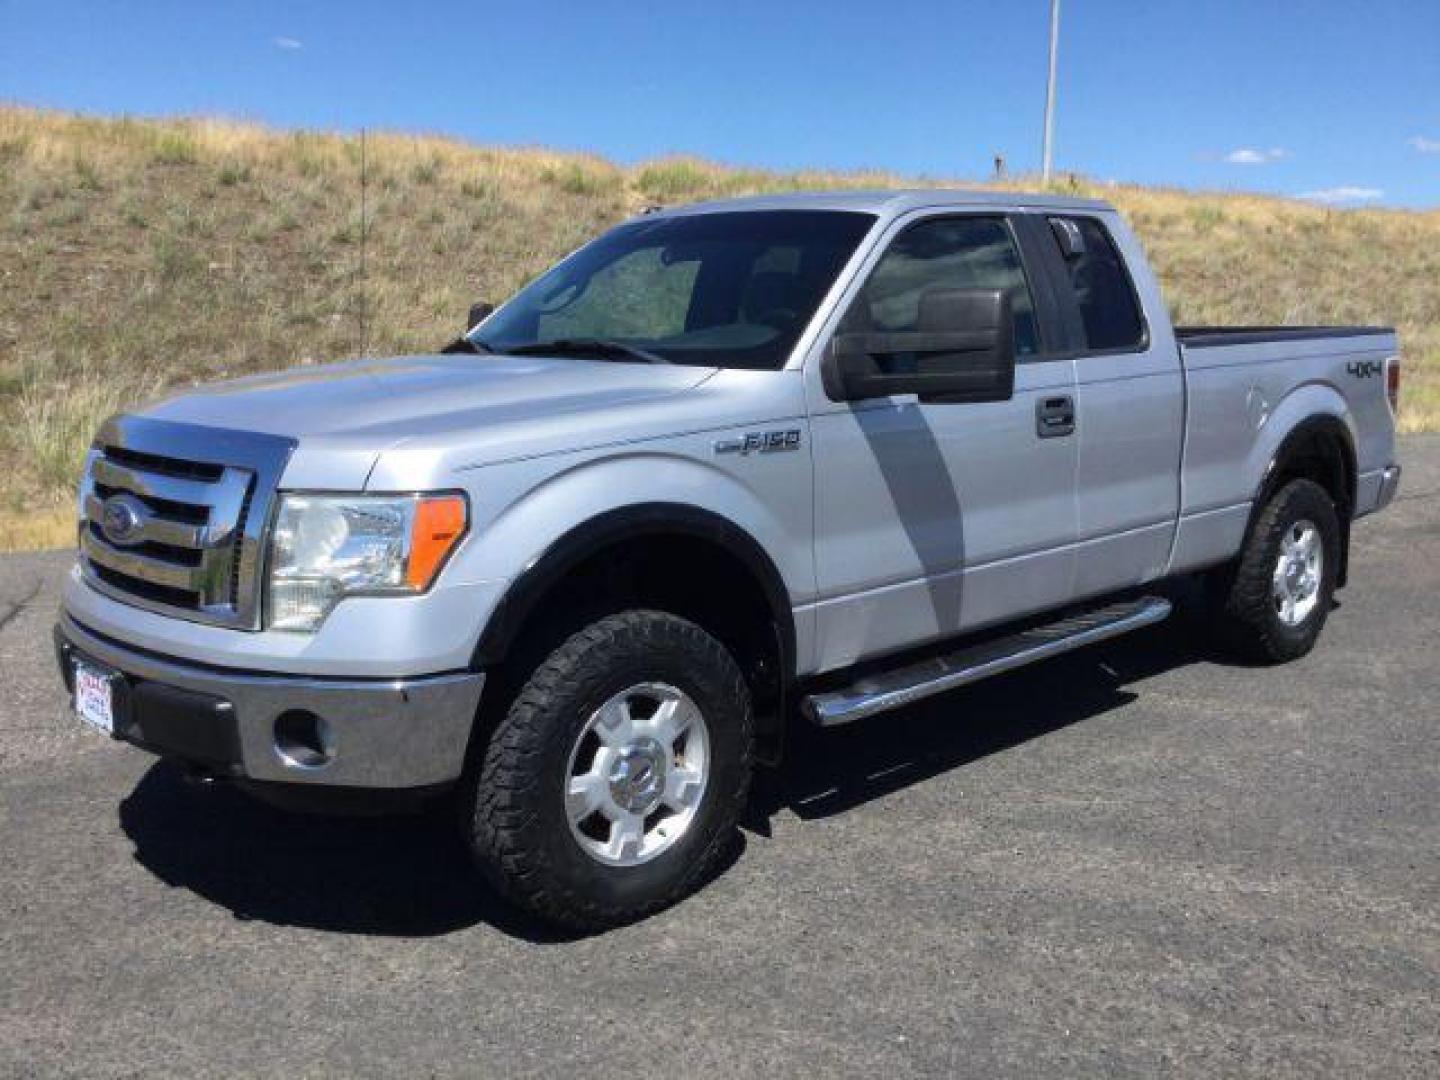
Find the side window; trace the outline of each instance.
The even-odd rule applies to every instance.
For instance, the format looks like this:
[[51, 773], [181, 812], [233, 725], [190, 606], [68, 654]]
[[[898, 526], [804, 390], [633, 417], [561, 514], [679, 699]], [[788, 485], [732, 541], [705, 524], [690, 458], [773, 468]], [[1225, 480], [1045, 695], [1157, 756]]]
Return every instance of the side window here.
[[1096, 219], [1080, 217], [1050, 218], [1050, 225], [1068, 274], [1080, 312], [1089, 350], [1111, 350], [1140, 347], [1144, 337], [1143, 321], [1126, 267], [1105, 227]]
[[927, 220], [906, 229], [892, 242], [845, 316], [841, 327], [845, 332], [904, 331], [916, 329], [921, 294], [931, 288], [971, 288], [1004, 289], [1010, 292], [1015, 325], [1014, 338], [1018, 356], [1035, 355], [1039, 348], [1033, 300], [1024, 273], [1019, 251], [1004, 219], [968, 216]]

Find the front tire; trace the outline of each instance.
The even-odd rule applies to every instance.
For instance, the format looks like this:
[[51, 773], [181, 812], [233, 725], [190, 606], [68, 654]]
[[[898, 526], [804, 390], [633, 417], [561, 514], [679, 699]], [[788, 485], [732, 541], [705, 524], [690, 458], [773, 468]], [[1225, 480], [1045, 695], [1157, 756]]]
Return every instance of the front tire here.
[[1310, 480], [1298, 479], [1285, 484], [1269, 499], [1252, 526], [1238, 562], [1212, 578], [1217, 629], [1223, 643], [1242, 658], [1261, 663], [1278, 663], [1297, 659], [1312, 650], [1331, 608], [1341, 553], [1340, 527], [1334, 502], [1324, 488]]
[[735, 661], [721, 643], [694, 623], [667, 613], [637, 610], [604, 617], [574, 634], [536, 666], [496, 726], [477, 769], [466, 823], [470, 847], [487, 879], [513, 903], [547, 921], [579, 930], [594, 930], [637, 919], [675, 902], [705, 881], [732, 842], [750, 782], [753, 726], [748, 689]]

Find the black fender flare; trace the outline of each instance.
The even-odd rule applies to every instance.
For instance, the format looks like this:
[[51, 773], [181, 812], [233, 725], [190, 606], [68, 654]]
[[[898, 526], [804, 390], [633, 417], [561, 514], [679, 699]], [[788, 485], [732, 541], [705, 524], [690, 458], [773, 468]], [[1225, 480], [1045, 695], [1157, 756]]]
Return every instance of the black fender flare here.
[[1347, 583], [1350, 529], [1357, 498], [1358, 472], [1356, 451], [1351, 431], [1338, 416], [1327, 414], [1309, 416], [1295, 425], [1283, 438], [1272, 457], [1256, 489], [1246, 533], [1248, 537], [1255, 520], [1274, 491], [1280, 478], [1286, 475], [1288, 463], [1300, 456], [1302, 447], [1316, 439], [1332, 440], [1340, 447], [1342, 499], [1337, 507], [1341, 533], [1341, 556], [1337, 576], [1337, 588]]
[[514, 579], [489, 617], [472, 656], [472, 668], [477, 670], [502, 662], [531, 614], [547, 595], [553, 585], [602, 548], [640, 537], [682, 536], [711, 542], [736, 558], [752, 574], [764, 595], [776, 633], [782, 685], [787, 686], [794, 679], [796, 642], [793, 610], [784, 580], [767, 551], [749, 532], [719, 514], [689, 504], [654, 502], [623, 506], [583, 521], [555, 540]]

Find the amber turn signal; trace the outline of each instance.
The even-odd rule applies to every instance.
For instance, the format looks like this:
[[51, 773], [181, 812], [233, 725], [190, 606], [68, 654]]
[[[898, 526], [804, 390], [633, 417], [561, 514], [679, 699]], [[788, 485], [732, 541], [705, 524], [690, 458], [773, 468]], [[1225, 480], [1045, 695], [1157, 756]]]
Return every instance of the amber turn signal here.
[[406, 569], [406, 584], [417, 591], [423, 591], [428, 588], [448, 557], [465, 533], [467, 524], [467, 510], [465, 498], [456, 495], [422, 497], [417, 502], [412, 520], [409, 557]]

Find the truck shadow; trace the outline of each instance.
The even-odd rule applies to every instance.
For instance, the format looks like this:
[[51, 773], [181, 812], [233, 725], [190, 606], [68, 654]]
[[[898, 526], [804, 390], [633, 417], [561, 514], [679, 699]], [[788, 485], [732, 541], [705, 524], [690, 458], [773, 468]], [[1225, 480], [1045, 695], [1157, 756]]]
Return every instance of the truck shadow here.
[[786, 809], [806, 821], [834, 815], [1129, 703], [1141, 696], [1127, 686], [1158, 674], [1209, 658], [1196, 644], [1194, 631], [1183, 614], [1154, 628], [1048, 661], [852, 725], [827, 730], [796, 722], [789, 730], [785, 767], [759, 776], [744, 826], [761, 836], [769, 834], [769, 818]]
[[[120, 806], [120, 824], [135, 846], [135, 859], [168, 885], [184, 888], [230, 911], [235, 918], [344, 933], [415, 937], [439, 935], [485, 923], [508, 935], [539, 944], [576, 939], [526, 918], [493, 893], [471, 864], [446, 814], [364, 819], [298, 815], [274, 809], [224, 785], [197, 787], [169, 764], [156, 763]], [[741, 855], [748, 835], [769, 836], [771, 818], [786, 809], [805, 820], [833, 815], [1128, 703], [1138, 696], [1125, 685], [1202, 658], [1183, 619], [849, 727], [824, 731], [795, 722], [784, 768], [760, 773], [737, 841], [716, 873], [721, 874]]]
[[450, 821], [437, 812], [423, 815], [353, 818], [290, 813], [267, 805], [225, 784], [197, 786], [169, 763], [158, 762], [148, 770], [119, 808], [120, 826], [135, 845], [134, 858], [164, 883], [190, 891], [230, 911], [235, 918], [348, 933], [414, 937], [439, 935], [485, 922], [506, 933], [533, 941], [565, 940], [517, 914], [484, 883], [459, 842]]

